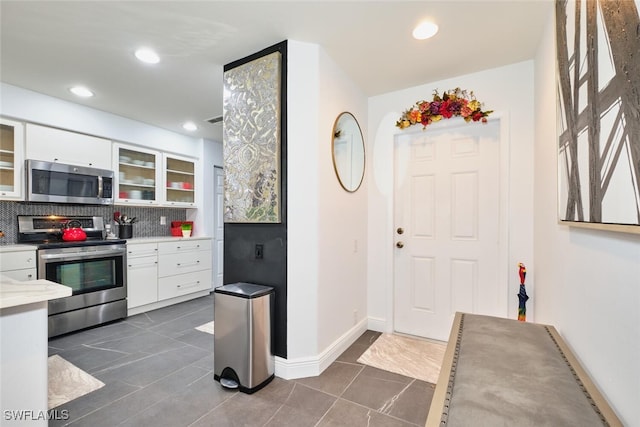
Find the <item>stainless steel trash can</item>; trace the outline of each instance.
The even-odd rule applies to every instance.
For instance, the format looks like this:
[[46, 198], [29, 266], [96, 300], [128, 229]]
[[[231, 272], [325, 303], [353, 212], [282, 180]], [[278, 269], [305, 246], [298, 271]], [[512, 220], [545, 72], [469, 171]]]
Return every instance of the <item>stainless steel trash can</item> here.
[[241, 282], [218, 287], [214, 289], [214, 378], [227, 388], [236, 388], [243, 392], [251, 394], [268, 384], [274, 378], [274, 357], [271, 347], [271, 313], [274, 288], [266, 286]]

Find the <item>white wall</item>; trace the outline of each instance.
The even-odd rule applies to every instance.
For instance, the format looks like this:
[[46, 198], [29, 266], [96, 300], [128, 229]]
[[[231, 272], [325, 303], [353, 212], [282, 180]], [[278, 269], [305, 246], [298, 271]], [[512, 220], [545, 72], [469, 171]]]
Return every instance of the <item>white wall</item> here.
[[535, 78], [536, 93], [534, 170], [535, 242], [534, 246], [536, 287], [535, 313], [537, 321], [554, 325], [559, 331], [621, 419], [624, 425], [640, 426], [640, 293], [640, 235], [571, 228], [557, 223], [557, 148], [555, 98], [555, 58], [553, 21], [552, 16], [536, 57]]
[[430, 99], [434, 90], [444, 91], [458, 87], [473, 91], [485, 108], [495, 110], [493, 117], [502, 120], [508, 132], [503, 136], [505, 145], [502, 154], [507, 157], [504, 173], [508, 175], [502, 197], [507, 200], [508, 234], [500, 244], [501, 249], [506, 255], [503, 280], [508, 286], [505, 290], [508, 306], [504, 315], [511, 318], [517, 317], [519, 283], [517, 263], [522, 262], [528, 267], [527, 290], [531, 298], [528, 304], [528, 320], [534, 320], [532, 307], [535, 303], [535, 277], [533, 261], [533, 87], [533, 61], [528, 61], [442, 81], [430, 83], [374, 97], [369, 99], [368, 152], [372, 157], [367, 177], [370, 182], [368, 208], [369, 212], [368, 241], [370, 246], [368, 261], [368, 306], [369, 328], [381, 331], [393, 331], [393, 137], [399, 131], [394, 124], [402, 112], [420, 100]]
[[316, 357], [318, 353], [318, 335], [319, 323], [318, 312], [319, 276], [319, 171], [318, 156], [320, 139], [319, 112], [319, 46], [289, 40], [288, 45], [287, 120], [287, 166], [288, 170], [287, 227], [287, 359], [292, 360]]
[[[334, 174], [331, 152], [331, 137], [334, 120], [341, 111], [350, 110], [364, 125], [367, 119], [366, 98], [319, 46], [289, 40], [288, 45], [288, 245], [288, 359], [293, 361], [307, 359], [318, 362], [318, 358], [330, 351], [354, 326], [354, 309], [361, 321], [366, 315], [366, 264], [367, 242], [366, 181], [358, 192], [351, 194], [343, 190]], [[359, 250], [354, 250], [356, 240]]]
[[319, 198], [319, 243], [320, 285], [318, 315], [321, 320], [319, 331], [319, 349], [326, 349], [346, 332], [366, 317], [367, 235], [367, 195], [368, 181], [364, 180], [361, 186], [356, 192], [350, 193], [344, 190], [338, 180], [333, 166], [332, 147], [332, 133], [334, 123], [339, 114], [345, 111], [351, 112], [360, 124], [365, 142], [367, 138], [366, 128], [367, 118], [367, 98], [322, 49], [320, 55], [321, 78], [320, 83], [320, 126], [318, 150]]

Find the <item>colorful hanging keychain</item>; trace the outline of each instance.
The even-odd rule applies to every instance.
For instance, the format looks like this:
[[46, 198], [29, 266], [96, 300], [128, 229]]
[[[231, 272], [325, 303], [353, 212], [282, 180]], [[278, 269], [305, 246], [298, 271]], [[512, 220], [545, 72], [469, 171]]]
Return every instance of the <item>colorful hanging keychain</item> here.
[[525, 286], [526, 270], [524, 263], [519, 263], [520, 288], [518, 295], [519, 300], [518, 315], [518, 321], [526, 321], [526, 303], [529, 298], [526, 292]]

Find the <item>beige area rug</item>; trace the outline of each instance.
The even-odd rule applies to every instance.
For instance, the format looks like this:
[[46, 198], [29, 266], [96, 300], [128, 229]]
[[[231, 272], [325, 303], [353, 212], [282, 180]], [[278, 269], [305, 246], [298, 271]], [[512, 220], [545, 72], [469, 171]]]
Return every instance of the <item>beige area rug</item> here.
[[195, 329], [200, 331], [208, 333], [213, 335], [214, 333], [214, 321], [212, 321], [197, 327]]
[[53, 355], [48, 358], [48, 408], [51, 409], [61, 405], [103, 387], [105, 384], [79, 368], [57, 355]]
[[384, 333], [363, 353], [358, 362], [377, 368], [425, 381], [433, 384], [437, 382], [446, 348], [446, 344], [391, 334]]

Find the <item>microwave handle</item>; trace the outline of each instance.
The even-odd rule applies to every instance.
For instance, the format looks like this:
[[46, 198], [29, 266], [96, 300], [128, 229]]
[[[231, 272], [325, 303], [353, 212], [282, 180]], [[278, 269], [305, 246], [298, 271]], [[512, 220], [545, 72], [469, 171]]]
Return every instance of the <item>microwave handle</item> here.
[[98, 192], [97, 196], [98, 198], [102, 198], [103, 196], [103, 178], [100, 174], [100, 176], [98, 176]]

